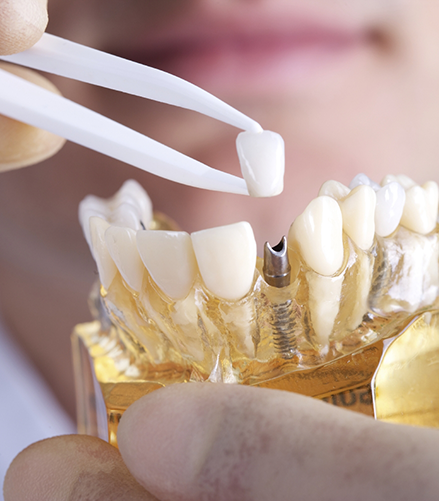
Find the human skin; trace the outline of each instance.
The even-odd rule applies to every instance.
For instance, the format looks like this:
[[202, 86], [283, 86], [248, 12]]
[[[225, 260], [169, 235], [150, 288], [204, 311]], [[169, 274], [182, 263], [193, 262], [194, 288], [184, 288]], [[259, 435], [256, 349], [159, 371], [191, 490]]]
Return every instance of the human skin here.
[[[198, 191], [155, 178], [69, 143], [59, 154], [38, 166], [2, 174], [0, 186], [0, 227], [4, 238], [0, 247], [0, 305], [7, 325], [53, 387], [61, 402], [73, 415], [73, 390], [71, 372], [66, 369], [70, 359], [68, 336], [74, 324], [89, 319], [85, 300], [95, 271], [76, 219], [77, 202], [89, 192], [108, 197], [128, 177], [135, 177], [146, 187], [157, 209], [165, 211], [188, 231], [248, 219], [255, 229], [260, 246], [265, 238], [274, 244], [287, 230], [294, 218], [316, 194], [320, 184], [331, 177], [346, 183], [361, 170], [377, 181], [388, 172], [404, 172], [419, 181], [434, 179], [439, 145], [434, 135], [439, 122], [439, 64], [435, 56], [439, 43], [439, 7], [427, 0], [363, 1], [350, 5], [352, 17], [371, 19], [374, 35], [349, 61], [328, 72], [318, 69], [316, 77], [273, 92], [269, 84], [253, 86], [241, 76], [230, 78], [234, 86], [211, 78], [209, 86], [202, 80], [204, 86], [262, 123], [263, 127], [282, 133], [287, 145], [287, 174], [284, 194], [272, 200], [254, 200]], [[340, 464], [348, 467], [366, 452], [357, 446], [359, 433], [364, 430], [375, 437], [390, 438], [385, 447], [374, 444], [383, 467], [405, 458], [417, 459], [393, 475], [373, 499], [389, 497], [389, 484], [401, 498], [414, 499], [406, 483], [409, 470], [416, 479], [425, 479], [415, 498], [432, 500], [437, 489], [435, 477], [428, 466], [434, 459], [436, 432], [384, 425], [293, 395], [272, 396], [276, 403], [251, 389], [227, 387], [204, 394], [206, 404], [221, 416], [228, 401], [236, 407], [228, 430], [238, 433], [240, 420], [252, 422], [250, 417], [239, 413], [238, 400], [252, 390], [249, 407], [261, 418], [269, 409], [274, 441], [302, 422], [308, 423], [286, 443], [293, 449], [294, 439], [311, 439], [320, 422], [327, 422], [328, 434], [318, 436], [327, 459], [336, 445], [329, 439], [342, 423], [346, 423]], [[52, 19], [49, 31], [90, 45], [129, 54], [132, 49], [124, 46], [128, 34], [165, 32], [169, 24], [198, 15], [214, 17], [240, 15], [250, 9], [287, 12], [302, 1], [259, 2], [151, 2], [83, 1], [72, 3], [56, 0], [49, 5]], [[182, 111], [103, 91], [72, 82], [53, 79], [65, 95], [133, 127], [212, 166], [235, 172], [237, 164], [234, 148], [235, 130], [201, 117]], [[163, 423], [141, 421], [141, 406], [132, 409], [132, 436], [138, 436], [141, 429], [159, 430], [158, 439], [172, 432], [175, 426], [172, 416], [167, 417], [159, 398], [166, 398], [170, 411], [176, 406], [190, 418], [193, 404], [199, 405], [199, 390], [186, 387], [160, 391], [161, 396], [147, 397], [144, 404], [163, 413]], [[147, 474], [155, 456], [140, 456], [145, 471], [131, 470], [144, 485], [164, 499], [180, 499], [175, 495], [177, 485], [182, 499], [196, 499], [196, 493], [188, 494], [177, 472], [169, 472], [169, 481], [159, 485]], [[360, 485], [377, 473], [369, 462], [366, 472], [350, 470], [350, 488]], [[306, 4], [332, 12], [347, 11], [345, 2], [318, 0]], [[329, 460], [321, 464], [321, 472], [343, 485], [347, 478]], [[130, 433], [122, 431], [122, 451], [129, 467], [138, 457], [130, 453]], [[240, 451], [247, 449], [249, 440], [233, 441], [232, 458], [239, 461]], [[270, 465], [284, 472], [286, 455], [270, 455]], [[19, 457], [8, 478], [22, 478]], [[285, 420], [277, 417], [292, 406], [296, 409]], [[35, 463], [39, 455], [38, 445], [28, 452]], [[261, 430], [255, 421], [250, 429], [260, 438]], [[299, 467], [297, 483], [308, 481]], [[8, 499], [24, 499], [12, 489]], [[292, 461], [300, 462], [300, 448], [296, 456], [290, 451]], [[262, 490], [261, 499], [274, 499]], [[350, 491], [356, 499], [362, 499], [357, 491]], [[186, 430], [191, 438], [198, 430]], [[277, 499], [286, 499], [282, 489]], [[22, 488], [33, 488], [24, 482]]]

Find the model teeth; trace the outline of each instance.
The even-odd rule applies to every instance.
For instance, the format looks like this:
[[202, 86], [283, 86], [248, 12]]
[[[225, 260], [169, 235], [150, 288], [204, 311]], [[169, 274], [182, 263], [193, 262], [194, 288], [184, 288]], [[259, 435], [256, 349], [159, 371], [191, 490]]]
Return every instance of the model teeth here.
[[[151, 216], [150, 202], [136, 183], [127, 183], [110, 201], [88, 196], [81, 205], [80, 218], [98, 268], [101, 285], [101, 298], [115, 327], [131, 334], [145, 350], [147, 360], [159, 364], [170, 361], [185, 370], [190, 369], [190, 379], [234, 381], [252, 381], [261, 365], [280, 357], [290, 367], [311, 367], [352, 351], [392, 331], [396, 322], [408, 321], [421, 310], [436, 308], [439, 302], [439, 230], [435, 229], [438, 210], [438, 186], [432, 181], [419, 186], [405, 176], [386, 176], [382, 188], [363, 174], [352, 179], [350, 188], [334, 181], [324, 183], [319, 195], [291, 225], [288, 237], [288, 252], [292, 278], [284, 284], [269, 284], [266, 279], [263, 263], [256, 258], [256, 245], [250, 224], [244, 222], [192, 233], [140, 229]], [[295, 338], [294, 351], [288, 343], [277, 342], [273, 334], [278, 325], [287, 325]], [[160, 219], [149, 227], [160, 227]]]
[[365, 185], [359, 185], [351, 191], [349, 195], [340, 203], [343, 219], [343, 228], [346, 233], [354, 242], [357, 246], [364, 250], [369, 249], [373, 243], [375, 231], [375, 220], [376, 194], [372, 187]]
[[393, 233], [399, 225], [402, 216], [406, 198], [405, 192], [402, 186], [397, 182], [393, 181], [377, 191], [376, 196], [375, 229], [376, 234], [380, 236], [385, 237]]
[[136, 232], [130, 228], [119, 227], [115, 226], [110, 226], [105, 233], [105, 240], [109, 252], [112, 258], [123, 278], [128, 285], [132, 289], [137, 292], [141, 291], [144, 272], [144, 267], [138, 252], [136, 242]]
[[311, 202], [302, 214], [296, 218], [289, 231], [288, 240], [288, 246], [291, 248], [298, 248], [303, 258], [309, 267], [321, 275], [328, 276], [334, 275], [341, 267], [343, 262], [343, 237], [342, 233], [343, 227], [342, 214], [339, 205], [333, 198], [326, 196], [320, 196]]
[[95, 216], [90, 218], [89, 223], [89, 228], [91, 243], [92, 254], [97, 265], [100, 280], [102, 285], [105, 289], [109, 288], [117, 272], [117, 268], [108, 250], [105, 240], [105, 232], [110, 227], [109, 223], [100, 217]]
[[268, 197], [277, 195], [281, 193], [283, 189], [283, 181], [285, 166], [284, 142], [282, 138], [279, 134], [269, 131], [264, 131], [257, 133], [245, 131], [239, 134], [236, 141], [238, 155], [243, 176], [246, 182], [249, 193], [252, 197]]
[[207, 288], [215, 295], [228, 301], [239, 300], [249, 292], [253, 282], [256, 262], [256, 243], [251, 226], [246, 221], [234, 224], [198, 231], [191, 235], [194, 249], [200, 273]]
[[137, 245], [140, 256], [155, 283], [172, 299], [182, 299], [186, 297], [193, 285], [197, 271], [197, 266], [191, 239], [190, 235], [185, 232], [159, 231], [151, 231], [145, 230], [137, 232]]
[[438, 214], [438, 199], [439, 201], [438, 185], [434, 182], [430, 181], [421, 186], [415, 185], [406, 190], [406, 199], [401, 220], [401, 224], [408, 229], [423, 235], [430, 233], [436, 226]]
[[328, 196], [333, 198], [338, 201], [342, 200], [349, 195], [350, 189], [341, 183], [333, 180], [328, 181], [324, 182], [319, 191], [319, 196]]
[[366, 174], [362, 173], [360, 173], [353, 178], [349, 186], [350, 189], [352, 190], [358, 186], [363, 185], [369, 186], [376, 192], [382, 187], [377, 183], [370, 179]]

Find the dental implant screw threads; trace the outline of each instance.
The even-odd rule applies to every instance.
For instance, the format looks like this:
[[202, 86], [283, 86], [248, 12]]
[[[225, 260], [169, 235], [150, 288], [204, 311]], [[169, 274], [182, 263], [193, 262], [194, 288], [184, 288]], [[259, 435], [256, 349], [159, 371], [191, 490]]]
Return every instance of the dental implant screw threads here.
[[272, 294], [270, 294], [271, 298], [270, 303], [271, 308], [270, 323], [275, 347], [278, 352], [285, 359], [293, 358], [296, 352], [297, 346], [297, 342], [295, 332], [295, 304], [286, 291], [285, 298], [281, 291], [290, 285], [291, 277], [291, 269], [288, 257], [287, 240], [285, 235], [276, 246], [272, 247], [266, 242], [264, 248], [264, 261], [263, 272], [264, 278], [268, 285], [279, 290]]

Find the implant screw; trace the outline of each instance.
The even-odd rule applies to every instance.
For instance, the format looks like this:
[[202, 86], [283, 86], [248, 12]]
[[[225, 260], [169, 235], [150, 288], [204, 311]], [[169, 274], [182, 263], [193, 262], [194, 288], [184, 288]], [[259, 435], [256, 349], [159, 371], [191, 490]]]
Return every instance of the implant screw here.
[[[297, 347], [297, 342], [295, 333], [294, 304], [292, 299], [289, 298], [284, 301], [271, 301], [271, 317], [270, 322], [273, 333], [274, 344], [277, 351], [281, 354], [282, 358], [289, 359], [294, 357]], [[289, 263], [286, 238], [284, 235], [280, 242], [272, 248], [267, 241], [264, 247], [264, 261], [263, 272], [264, 278], [268, 285], [279, 289], [287, 287], [291, 281], [291, 268]]]

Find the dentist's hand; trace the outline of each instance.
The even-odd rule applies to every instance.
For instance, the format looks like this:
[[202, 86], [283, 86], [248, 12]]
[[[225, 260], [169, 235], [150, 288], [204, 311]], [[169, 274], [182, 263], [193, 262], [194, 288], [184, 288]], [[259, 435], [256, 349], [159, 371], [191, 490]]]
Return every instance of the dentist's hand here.
[[109, 499], [179, 501], [326, 501], [330, 500], [383, 501], [394, 499], [401, 501], [436, 501], [439, 497], [439, 479], [437, 473], [439, 454], [439, 434], [437, 430], [388, 424], [302, 396], [285, 392], [225, 384], [191, 383], [167, 387], [140, 399], [127, 410], [120, 423], [118, 437], [121, 454], [104, 442], [86, 436], [58, 437], [32, 445], [15, 459], [7, 474], [5, 484], [5, 501], [43, 501], [50, 499], [61, 501], [87, 499], [101, 501]]
[[[66, 140], [47, 132], [16, 121], [0, 115], [0, 171], [8, 170], [22, 167], [39, 162], [51, 156], [61, 148]], [[0, 0], [0, 55], [7, 55], [28, 49], [39, 40], [45, 30], [48, 20], [46, 0]], [[0, 69], [6, 70], [54, 92], [58, 92], [54, 86], [46, 79], [31, 70], [0, 62]]]

